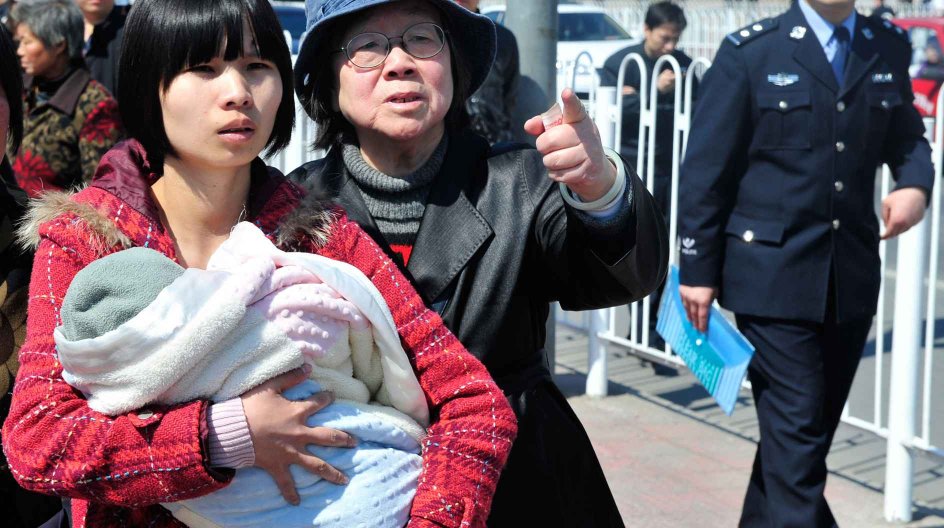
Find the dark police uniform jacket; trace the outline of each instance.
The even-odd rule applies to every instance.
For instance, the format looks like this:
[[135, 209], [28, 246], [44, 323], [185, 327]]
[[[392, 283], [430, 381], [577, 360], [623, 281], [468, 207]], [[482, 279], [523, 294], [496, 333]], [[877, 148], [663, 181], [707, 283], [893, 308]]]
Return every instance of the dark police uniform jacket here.
[[888, 163], [899, 187], [918, 187], [930, 191], [933, 181], [929, 144], [923, 137], [924, 126], [915, 108], [907, 69], [912, 51], [906, 35], [893, 25], [858, 15], [843, 84], [840, 88], [820, 43], [796, 3], [785, 14], [756, 23], [726, 37], [702, 84], [680, 182], [679, 220], [681, 283], [720, 288], [720, 303], [733, 312], [765, 317], [823, 322], [828, 295], [835, 295], [835, 312], [839, 321], [869, 318], [875, 311], [880, 283], [879, 224], [875, 212], [876, 166]]

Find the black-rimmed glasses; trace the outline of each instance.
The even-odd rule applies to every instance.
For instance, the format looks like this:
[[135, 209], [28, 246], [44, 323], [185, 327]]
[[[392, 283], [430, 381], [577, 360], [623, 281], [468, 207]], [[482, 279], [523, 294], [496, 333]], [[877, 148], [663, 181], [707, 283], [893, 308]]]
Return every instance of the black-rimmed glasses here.
[[411, 26], [404, 31], [403, 35], [390, 37], [378, 32], [367, 32], [356, 35], [346, 45], [335, 51], [344, 53], [349, 61], [356, 66], [364, 69], [377, 67], [385, 61], [391, 50], [394, 41], [399, 40], [402, 48], [406, 53], [417, 59], [426, 59], [435, 56], [441, 52], [445, 44], [445, 31], [435, 23], [423, 22]]

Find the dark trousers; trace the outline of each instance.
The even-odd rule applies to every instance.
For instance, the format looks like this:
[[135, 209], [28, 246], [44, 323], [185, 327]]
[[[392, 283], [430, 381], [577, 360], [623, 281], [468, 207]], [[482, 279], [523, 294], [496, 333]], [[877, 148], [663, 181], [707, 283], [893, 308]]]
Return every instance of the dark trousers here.
[[760, 439], [739, 523], [739, 527], [788, 528], [823, 528], [837, 525], [823, 494], [827, 473], [826, 458], [858, 365], [871, 326], [872, 318], [836, 324], [834, 309], [828, 306], [825, 323], [773, 319], [737, 314], [737, 326], [756, 349], [749, 371], [760, 431]]

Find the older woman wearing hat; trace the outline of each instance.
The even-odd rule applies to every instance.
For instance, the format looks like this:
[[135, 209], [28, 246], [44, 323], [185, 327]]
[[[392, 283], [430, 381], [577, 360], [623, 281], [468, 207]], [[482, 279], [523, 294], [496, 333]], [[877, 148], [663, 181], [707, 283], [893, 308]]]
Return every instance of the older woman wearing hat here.
[[[556, 122], [536, 117], [526, 122], [525, 131], [537, 136], [537, 151], [520, 145], [491, 148], [485, 140], [466, 130], [465, 100], [486, 77], [495, 53], [495, 29], [491, 21], [449, 0], [306, 0], [308, 27], [295, 68], [296, 93], [319, 128], [314, 147], [329, 150], [326, 158], [303, 165], [291, 175], [321, 193], [335, 198], [402, 268], [424, 298], [472, 353], [482, 360], [516, 411], [520, 430], [493, 501], [489, 526], [617, 526], [623, 524], [587, 435], [552, 380], [543, 346], [550, 301], [559, 301], [565, 309], [591, 309], [624, 304], [640, 299], [656, 288], [667, 269], [667, 239], [662, 217], [644, 186], [615, 152], [603, 150], [597, 131], [571, 90], [563, 92], [564, 112]], [[442, 496], [444, 507], [461, 505], [460, 497]]]

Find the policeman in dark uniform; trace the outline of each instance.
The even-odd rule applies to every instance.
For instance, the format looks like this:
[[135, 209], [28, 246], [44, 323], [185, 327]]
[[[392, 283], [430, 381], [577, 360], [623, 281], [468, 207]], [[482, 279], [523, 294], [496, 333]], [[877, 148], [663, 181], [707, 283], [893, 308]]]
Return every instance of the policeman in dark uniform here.
[[930, 148], [923, 136], [924, 126], [915, 108], [907, 70], [912, 50], [905, 33], [890, 23], [855, 14], [853, 0], [799, 0], [784, 14], [746, 27], [726, 37], [702, 84], [680, 182], [680, 292], [691, 322], [704, 330], [711, 301], [717, 295], [722, 305], [736, 314], [737, 325], [757, 349], [749, 370], [761, 435], [739, 526], [811, 528], [837, 525], [823, 495], [826, 473], [825, 460], [875, 313], [880, 282], [879, 227], [873, 204], [876, 167], [887, 162], [898, 184], [883, 202], [884, 239], [900, 234], [921, 220], [933, 182]]

